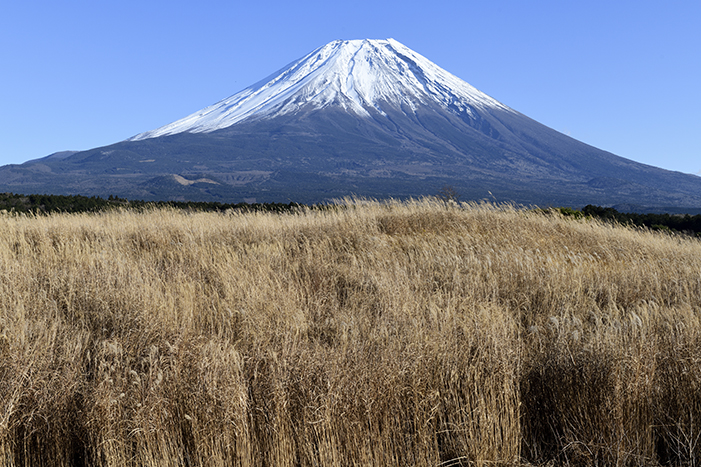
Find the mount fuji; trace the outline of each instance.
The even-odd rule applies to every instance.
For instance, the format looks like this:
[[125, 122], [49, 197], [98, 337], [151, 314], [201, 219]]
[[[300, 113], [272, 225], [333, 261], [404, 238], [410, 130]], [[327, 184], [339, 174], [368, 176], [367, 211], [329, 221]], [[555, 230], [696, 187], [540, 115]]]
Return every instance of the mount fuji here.
[[169, 199], [235, 202], [243, 201], [322, 202], [352, 194], [378, 198], [435, 195], [446, 185], [466, 199], [492, 199], [527, 204], [581, 207], [587, 203], [636, 209], [701, 211], [701, 177], [664, 170], [625, 159], [585, 144], [546, 127], [490, 97], [393, 39], [334, 41], [315, 50], [263, 80], [219, 102], [179, 120], [112, 145], [86, 151], [57, 153], [21, 164], [0, 167], [0, 191], [64, 194], [111, 195], [136, 199]]

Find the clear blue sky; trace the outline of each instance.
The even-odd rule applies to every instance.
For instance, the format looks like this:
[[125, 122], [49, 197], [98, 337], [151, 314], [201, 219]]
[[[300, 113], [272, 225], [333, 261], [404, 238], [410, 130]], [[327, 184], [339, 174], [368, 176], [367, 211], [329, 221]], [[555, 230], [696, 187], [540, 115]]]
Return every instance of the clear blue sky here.
[[243, 89], [333, 39], [394, 38], [503, 103], [555, 129], [594, 146], [640, 162], [689, 173], [701, 172], [701, 4], [698, 0], [640, 1], [488, 1], [406, 1], [358, 0], [351, 2], [274, 0], [259, 2], [155, 0], [79, 1], [5, 1], [0, 12], [0, 165], [22, 162], [63, 150], [81, 150], [110, 144], [174, 121]]

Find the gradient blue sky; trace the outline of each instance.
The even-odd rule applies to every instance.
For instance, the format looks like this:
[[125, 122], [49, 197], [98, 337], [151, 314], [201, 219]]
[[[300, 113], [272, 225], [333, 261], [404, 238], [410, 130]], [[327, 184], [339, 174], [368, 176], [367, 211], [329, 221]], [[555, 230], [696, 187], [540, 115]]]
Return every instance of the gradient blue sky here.
[[423, 2], [359, 0], [353, 2], [311, 1], [238, 2], [206, 0], [35, 1], [5, 2], [0, 11], [0, 165], [22, 162], [63, 150], [81, 150], [110, 144], [174, 121], [247, 87], [333, 39], [394, 38], [503, 103], [555, 129], [591, 145], [640, 162], [688, 173], [701, 172], [701, 4], [698, 0], [640, 1], [441, 1]]

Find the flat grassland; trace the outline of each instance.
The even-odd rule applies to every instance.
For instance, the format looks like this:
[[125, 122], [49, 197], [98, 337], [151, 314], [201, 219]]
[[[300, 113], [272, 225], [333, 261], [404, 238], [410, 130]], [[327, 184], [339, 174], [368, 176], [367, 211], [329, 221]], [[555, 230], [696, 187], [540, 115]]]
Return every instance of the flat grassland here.
[[434, 200], [378, 203], [355, 200], [342, 207], [285, 214], [200, 213], [171, 210], [121, 211], [86, 215], [0, 216], [0, 464], [8, 466], [290, 466], [625, 465], [694, 465], [701, 456], [701, 241], [501, 206], [445, 203]]

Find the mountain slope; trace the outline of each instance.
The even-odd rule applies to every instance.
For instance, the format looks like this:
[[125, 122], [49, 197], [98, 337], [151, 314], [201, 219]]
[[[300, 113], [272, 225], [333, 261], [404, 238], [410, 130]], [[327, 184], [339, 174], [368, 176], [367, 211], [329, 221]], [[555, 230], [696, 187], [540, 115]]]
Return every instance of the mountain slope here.
[[690, 211], [701, 208], [701, 178], [643, 165], [586, 145], [542, 125], [486, 95], [392, 39], [384, 41], [335, 41], [318, 49], [266, 79], [222, 101], [175, 122], [116, 144], [58, 158], [50, 157], [0, 169], [0, 190], [20, 192], [74, 193], [151, 199], [240, 200], [317, 202], [351, 194], [376, 197], [404, 197], [436, 194], [445, 185], [451, 186], [466, 199], [493, 199], [543, 205], [636, 205], [643, 209], [673, 208]]

